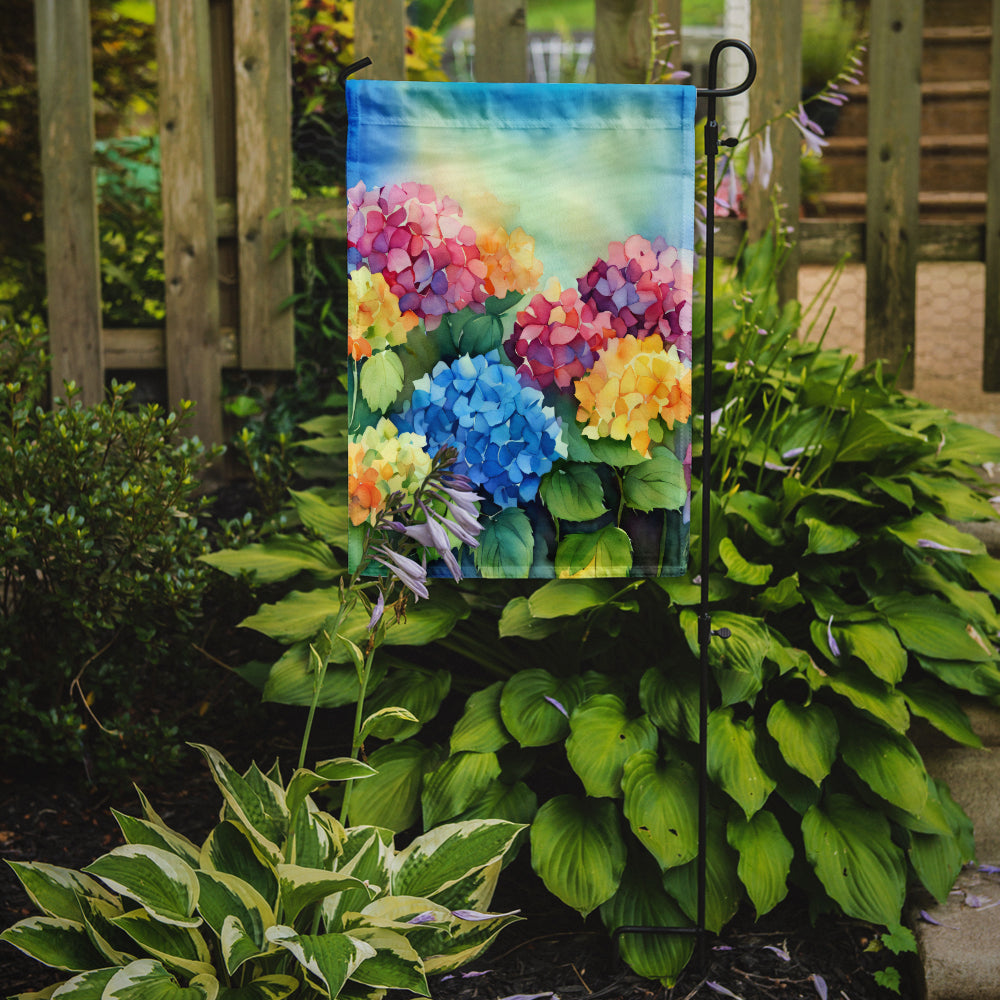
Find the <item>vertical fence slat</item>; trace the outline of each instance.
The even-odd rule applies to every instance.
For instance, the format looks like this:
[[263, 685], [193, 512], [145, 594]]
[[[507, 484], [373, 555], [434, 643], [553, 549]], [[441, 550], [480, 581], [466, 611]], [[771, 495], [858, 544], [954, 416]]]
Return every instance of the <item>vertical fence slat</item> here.
[[[801, 95], [801, 62], [802, 6], [799, 0], [781, 0], [768, 4], [751, 5], [751, 40], [761, 72], [749, 92], [750, 128], [752, 133], [772, 119], [797, 106]], [[768, 187], [764, 189], [756, 180], [747, 195], [748, 232], [751, 239], [761, 238], [774, 219], [773, 201], [779, 203], [781, 224], [794, 229], [792, 246], [777, 280], [778, 293], [782, 302], [796, 298], [800, 257], [798, 241], [801, 136], [794, 124], [786, 119], [778, 119], [771, 129], [774, 166]]]
[[406, 79], [405, 54], [406, 0], [355, 0], [355, 54], [358, 59], [367, 56], [372, 59], [373, 65], [355, 75], [383, 80], [402, 80]]
[[923, 3], [910, 0], [872, 0], [870, 17], [868, 152], [867, 156], [866, 275], [865, 360], [886, 359], [894, 370], [900, 366], [900, 388], [913, 387], [916, 308], [916, 272], [918, 235], [922, 33]]
[[[234, 4], [234, 62], [236, 87], [237, 209], [240, 290], [239, 345], [241, 367], [248, 369], [290, 369], [294, 367], [293, 312], [280, 304], [292, 294], [293, 275], [287, 210], [291, 200], [290, 75], [290, 9], [287, 0], [255, 0]], [[274, 257], [274, 249], [284, 240], [286, 248]]]
[[595, 0], [595, 42], [594, 59], [597, 83], [642, 83], [646, 80], [649, 63], [650, 45], [650, 18], [655, 0]]
[[991, 392], [1000, 391], [1000, 0], [994, 0], [992, 8], [991, 76], [990, 91], [986, 232], [985, 258], [986, 262], [986, 289], [983, 370], [983, 390]]
[[52, 391], [61, 396], [64, 381], [74, 380], [81, 389], [80, 399], [86, 404], [98, 403], [103, 397], [103, 356], [101, 338], [100, 275], [94, 159], [91, 40], [88, 0], [35, 0], [42, 165], [44, 184], [44, 221]]
[[475, 0], [474, 7], [475, 33], [475, 52], [474, 75], [478, 82], [524, 82], [527, 78], [527, 41], [525, 7], [525, 0]]
[[658, 23], [669, 25], [674, 34], [663, 38], [657, 48], [656, 55], [657, 59], [665, 58], [669, 49], [670, 59], [674, 69], [678, 71], [682, 69], [683, 50], [682, 45], [682, 5], [681, 0], [653, 0], [654, 5], [652, 12]]
[[157, 5], [157, 56], [159, 71], [160, 128], [164, 231], [164, 265], [166, 280], [166, 341], [168, 396], [171, 404], [185, 398], [198, 402], [192, 429], [204, 441], [216, 443], [222, 440], [219, 340], [219, 308], [212, 95], [208, 4], [203, 0], [161, 0]]

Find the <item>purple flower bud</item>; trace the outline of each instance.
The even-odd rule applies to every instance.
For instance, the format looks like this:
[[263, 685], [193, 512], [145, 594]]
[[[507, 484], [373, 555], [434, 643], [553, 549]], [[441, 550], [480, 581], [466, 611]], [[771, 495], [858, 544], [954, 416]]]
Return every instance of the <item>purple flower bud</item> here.
[[384, 566], [418, 598], [426, 598], [430, 596], [426, 586], [426, 569], [414, 560], [395, 552], [383, 545], [376, 547], [374, 557], [377, 562]]
[[368, 624], [367, 629], [369, 632], [373, 631], [381, 619], [384, 612], [384, 594], [379, 589], [378, 597]]
[[832, 633], [832, 626], [833, 616], [832, 613], [828, 621], [827, 636], [829, 648], [833, 656], [839, 658], [841, 655], [841, 650]]
[[415, 916], [406, 922], [409, 924], [423, 924], [436, 921], [436, 914], [432, 911], [425, 911]]
[[568, 718], [569, 714], [563, 705], [556, 699], [546, 694], [543, 699], [552, 705], [563, 715]]

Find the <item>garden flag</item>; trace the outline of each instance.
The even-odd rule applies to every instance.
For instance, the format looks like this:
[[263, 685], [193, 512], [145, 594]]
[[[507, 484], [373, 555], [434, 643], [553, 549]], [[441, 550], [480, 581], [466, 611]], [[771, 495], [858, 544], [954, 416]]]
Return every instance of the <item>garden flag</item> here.
[[[454, 536], [452, 557], [469, 577], [666, 577], [686, 572], [690, 502], [695, 89], [691, 87], [566, 84], [443, 84], [348, 80], [349, 124], [347, 157], [349, 273], [349, 510], [355, 563], [362, 533], [392, 492], [414, 489], [440, 447], [457, 448], [455, 471], [469, 478], [479, 496], [480, 544], [472, 550]], [[447, 573], [440, 559], [427, 566], [429, 576]]]

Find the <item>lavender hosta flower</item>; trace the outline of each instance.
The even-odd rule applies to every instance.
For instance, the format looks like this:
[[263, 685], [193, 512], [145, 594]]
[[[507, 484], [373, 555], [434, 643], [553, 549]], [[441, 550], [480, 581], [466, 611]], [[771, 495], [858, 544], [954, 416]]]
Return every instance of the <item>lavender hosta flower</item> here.
[[373, 550], [373, 559], [382, 565], [418, 598], [428, 598], [429, 594], [426, 584], [426, 568], [412, 559], [394, 551], [385, 545], [378, 545]]
[[829, 143], [823, 137], [824, 133], [822, 128], [808, 116], [802, 104], [800, 102], [797, 113], [790, 113], [791, 120], [801, 134], [808, 152], [821, 157], [823, 148]]
[[839, 658], [841, 655], [841, 651], [839, 646], [834, 637], [832, 630], [833, 614], [828, 619], [827, 634], [828, 646], [833, 656]]
[[747, 169], [747, 178], [748, 184], [759, 183], [762, 190], [769, 189], [774, 165], [774, 156], [771, 141], [771, 127], [769, 123], [765, 128], [762, 136], [758, 136], [755, 142], [751, 143]]
[[373, 631], [383, 616], [385, 605], [383, 592], [379, 589], [377, 600], [368, 623], [367, 628], [369, 632]]

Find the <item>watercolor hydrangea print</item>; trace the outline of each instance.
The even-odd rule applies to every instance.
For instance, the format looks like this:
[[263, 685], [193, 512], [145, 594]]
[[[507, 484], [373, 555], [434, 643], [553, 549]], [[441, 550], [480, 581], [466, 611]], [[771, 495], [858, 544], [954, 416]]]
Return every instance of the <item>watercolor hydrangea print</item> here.
[[690, 488], [691, 342], [692, 273], [686, 257], [661, 235], [625, 233], [593, 250], [592, 265], [582, 274], [547, 274], [533, 237], [489, 190], [464, 203], [418, 179], [376, 187], [359, 182], [348, 191], [349, 299], [349, 518], [352, 532], [364, 532], [390, 503], [407, 505], [443, 449], [456, 449], [455, 473], [465, 482], [479, 519], [472, 534], [449, 535], [440, 560], [442, 523], [451, 509], [413, 505], [414, 539], [427, 539], [427, 575], [535, 577], [674, 575], [685, 571]]

